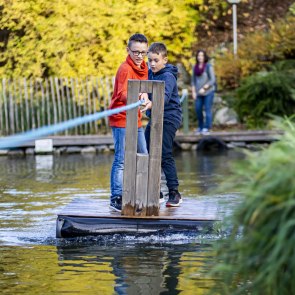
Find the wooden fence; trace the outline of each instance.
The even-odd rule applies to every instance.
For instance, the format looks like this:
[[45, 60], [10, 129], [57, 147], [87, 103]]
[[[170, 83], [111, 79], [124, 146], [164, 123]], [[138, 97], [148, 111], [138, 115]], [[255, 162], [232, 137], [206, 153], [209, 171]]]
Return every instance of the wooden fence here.
[[[97, 77], [77, 78], [63, 78], [51, 77], [47, 79], [29, 79], [23, 78], [12, 80], [3, 78], [0, 82], [0, 136], [7, 136], [54, 124], [97, 112], [106, 110], [109, 106], [113, 89], [114, 77], [109, 77], [101, 78]], [[76, 135], [105, 134], [111, 132], [108, 123], [108, 117], [97, 121], [83, 124], [58, 134], [61, 135]], [[183, 89], [181, 100], [183, 108], [183, 132], [188, 134], [189, 128], [188, 101], [188, 94], [186, 89]]]
[[[24, 78], [12, 80], [3, 78], [0, 84], [0, 136], [4, 136], [22, 132], [48, 125], [52, 125], [61, 122], [107, 109], [109, 105], [113, 88], [113, 78], [109, 77], [102, 78], [96, 77], [88, 77], [83, 79], [75, 78], [62, 78], [52, 77], [47, 79], [28, 79]], [[78, 135], [102, 133], [109, 132], [108, 119], [105, 118], [101, 120], [84, 124], [63, 132], [64, 135]]]

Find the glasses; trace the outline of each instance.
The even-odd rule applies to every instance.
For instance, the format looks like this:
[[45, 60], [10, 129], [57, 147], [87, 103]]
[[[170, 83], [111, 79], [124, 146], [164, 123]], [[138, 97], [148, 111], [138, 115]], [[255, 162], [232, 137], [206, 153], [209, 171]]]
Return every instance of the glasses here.
[[147, 56], [148, 52], [144, 51], [140, 52], [141, 51], [134, 51], [129, 48], [129, 49], [132, 53], [134, 56], [138, 57], [140, 55], [143, 57]]

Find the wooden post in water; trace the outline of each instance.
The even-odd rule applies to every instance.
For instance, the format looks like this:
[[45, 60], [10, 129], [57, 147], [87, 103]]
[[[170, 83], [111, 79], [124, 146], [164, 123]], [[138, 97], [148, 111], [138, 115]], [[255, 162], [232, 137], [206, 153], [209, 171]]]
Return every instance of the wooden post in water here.
[[[124, 168], [123, 187], [122, 210], [122, 215], [133, 216], [135, 211], [136, 189], [136, 162], [137, 146], [138, 120], [137, 118], [138, 110], [139, 109], [135, 108], [127, 111], [126, 125], [125, 148]], [[128, 83], [127, 104], [131, 104], [137, 102], [140, 90], [140, 81], [129, 80]]]
[[146, 216], [147, 207], [147, 203], [148, 199], [147, 198], [148, 180], [148, 176], [149, 158], [148, 154], [142, 154], [138, 153], [136, 159], [136, 188], [135, 197], [136, 195], [135, 204], [135, 214], [143, 216]]
[[151, 130], [150, 135], [149, 158], [149, 169], [148, 192], [147, 216], [153, 216], [151, 215], [159, 216], [159, 202], [160, 192], [161, 170], [162, 147], [163, 127], [164, 98], [165, 83], [162, 81], [153, 82], [152, 101], [153, 103], [151, 115]]
[[151, 124], [150, 145], [150, 155], [137, 154], [137, 135], [138, 131], [137, 114], [138, 110], [134, 109], [127, 111], [126, 127], [124, 177], [123, 186], [122, 215], [130, 216], [137, 215], [146, 216], [159, 215], [159, 202], [160, 190], [161, 168], [162, 138], [164, 99], [164, 82], [160, 81], [151, 81], [129, 80], [128, 85], [127, 105], [137, 101], [140, 93], [144, 92], [148, 93], [152, 93], [153, 97], [152, 120]]

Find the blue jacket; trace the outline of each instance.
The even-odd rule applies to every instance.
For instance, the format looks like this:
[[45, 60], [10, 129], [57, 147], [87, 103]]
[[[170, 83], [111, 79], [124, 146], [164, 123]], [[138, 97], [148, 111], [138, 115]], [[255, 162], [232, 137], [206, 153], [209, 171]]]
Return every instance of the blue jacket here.
[[[170, 64], [168, 64], [158, 72], [154, 73], [149, 69], [148, 76], [149, 80], [164, 81], [165, 83], [165, 92], [164, 99], [165, 97], [164, 108], [164, 114], [163, 118], [164, 122], [173, 124], [177, 129], [180, 127], [182, 120], [182, 111], [180, 103], [180, 99], [178, 94], [177, 81], [177, 77], [178, 71], [177, 67]], [[146, 115], [150, 118], [151, 116], [151, 110], [147, 110]], [[151, 101], [153, 99], [150, 97]]]

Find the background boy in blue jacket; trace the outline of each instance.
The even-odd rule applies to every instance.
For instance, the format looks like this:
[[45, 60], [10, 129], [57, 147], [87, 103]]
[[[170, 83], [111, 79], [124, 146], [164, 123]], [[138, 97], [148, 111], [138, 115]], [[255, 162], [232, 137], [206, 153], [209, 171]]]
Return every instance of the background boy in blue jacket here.
[[[161, 164], [162, 169], [166, 177], [167, 185], [169, 192], [169, 198], [166, 204], [166, 207], [177, 207], [182, 201], [182, 199], [178, 189], [179, 184], [177, 174], [176, 167], [172, 152], [173, 150], [173, 144], [177, 129], [180, 127], [182, 120], [182, 113], [179, 96], [178, 97], [177, 76], [178, 71], [177, 67], [166, 63], [168, 62], [166, 46], [162, 43], [155, 42], [149, 47], [148, 54], [149, 72], [148, 74], [149, 80], [165, 81], [165, 95], [163, 123], [162, 159]], [[150, 138], [150, 122], [146, 127], [145, 134], [148, 148], [149, 150]], [[146, 113], [148, 117], [152, 119], [150, 109]]]

